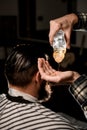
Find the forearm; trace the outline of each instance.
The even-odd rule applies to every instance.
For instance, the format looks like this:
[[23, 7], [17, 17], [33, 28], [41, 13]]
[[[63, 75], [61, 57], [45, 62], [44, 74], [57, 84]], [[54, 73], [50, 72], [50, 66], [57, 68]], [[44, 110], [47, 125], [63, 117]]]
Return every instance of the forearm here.
[[69, 89], [71, 94], [72, 94], [76, 101], [78, 102], [84, 113], [87, 120], [87, 76], [85, 75], [83, 75], [81, 76], [76, 80], [75, 81], [70, 87]]

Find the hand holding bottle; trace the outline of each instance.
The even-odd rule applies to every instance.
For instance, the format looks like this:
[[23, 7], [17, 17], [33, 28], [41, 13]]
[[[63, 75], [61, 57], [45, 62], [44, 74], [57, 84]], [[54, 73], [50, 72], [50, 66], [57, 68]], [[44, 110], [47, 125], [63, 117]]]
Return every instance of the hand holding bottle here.
[[55, 19], [51, 20], [50, 23], [49, 39], [50, 44], [52, 45], [55, 34], [61, 29], [63, 30], [65, 34], [66, 46], [67, 49], [70, 49], [70, 40], [71, 32], [73, 28], [74, 25], [78, 22], [78, 18], [76, 14], [72, 13], [70, 14], [68, 14], [62, 17]]

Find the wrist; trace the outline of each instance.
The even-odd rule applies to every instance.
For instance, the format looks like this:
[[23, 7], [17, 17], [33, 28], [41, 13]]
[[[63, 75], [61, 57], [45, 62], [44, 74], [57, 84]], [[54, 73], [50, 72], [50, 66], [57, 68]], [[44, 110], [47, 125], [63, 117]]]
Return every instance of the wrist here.
[[71, 14], [70, 15], [71, 22], [74, 26], [77, 22], [78, 24], [78, 17], [75, 13], [73, 13]]
[[81, 75], [77, 72], [73, 72], [73, 82], [75, 82]]

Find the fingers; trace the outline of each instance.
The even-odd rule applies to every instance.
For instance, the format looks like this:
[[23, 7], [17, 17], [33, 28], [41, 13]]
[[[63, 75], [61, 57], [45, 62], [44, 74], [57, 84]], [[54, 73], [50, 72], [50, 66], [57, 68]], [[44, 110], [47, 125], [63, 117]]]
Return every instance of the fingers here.
[[43, 58], [38, 58], [38, 67], [40, 74], [43, 74], [43, 76], [45, 71], [44, 62], [45, 62]]
[[56, 23], [56, 20], [51, 20], [50, 22], [50, 26], [49, 37], [49, 41], [52, 46], [54, 36], [58, 31], [61, 27], [61, 23], [60, 25], [57, 21]]
[[45, 71], [48, 71], [48, 74], [52, 74], [56, 72], [55, 71], [50, 65], [47, 60], [46, 62], [45, 60]]
[[67, 49], [70, 49], [70, 33], [71, 35], [70, 31], [66, 32], [65, 34], [66, 46]]
[[42, 79], [43, 79], [50, 82], [55, 82], [56, 84], [56, 79], [55, 78], [56, 74], [56, 70], [54, 70], [49, 64], [47, 60], [46, 62], [43, 58], [39, 58], [38, 61], [38, 68]]
[[49, 61], [45, 61], [43, 58], [39, 58], [38, 61], [38, 67], [41, 74], [53, 75], [51, 74], [55, 73], [55, 71], [50, 65], [48, 62]]

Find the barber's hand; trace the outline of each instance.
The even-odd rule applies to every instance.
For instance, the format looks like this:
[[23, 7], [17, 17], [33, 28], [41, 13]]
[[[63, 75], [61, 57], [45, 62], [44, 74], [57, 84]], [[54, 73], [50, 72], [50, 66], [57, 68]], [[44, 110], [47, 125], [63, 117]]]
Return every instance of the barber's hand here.
[[67, 44], [67, 48], [70, 49], [70, 38], [72, 29], [74, 24], [76, 24], [78, 22], [78, 18], [75, 14], [71, 13], [73, 14], [69, 14], [64, 16], [50, 21], [50, 26], [49, 37], [49, 41], [52, 46], [53, 39], [55, 34], [61, 29], [64, 31], [65, 35], [66, 42]]
[[76, 72], [70, 71], [60, 72], [62, 71], [57, 71], [50, 66], [48, 62], [49, 61], [44, 60], [46, 59], [40, 58], [38, 60], [38, 67], [41, 77], [41, 79], [45, 80], [49, 82], [54, 82], [52, 83], [60, 84], [69, 83], [69, 84], [74, 82], [80, 75]]

